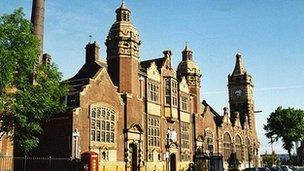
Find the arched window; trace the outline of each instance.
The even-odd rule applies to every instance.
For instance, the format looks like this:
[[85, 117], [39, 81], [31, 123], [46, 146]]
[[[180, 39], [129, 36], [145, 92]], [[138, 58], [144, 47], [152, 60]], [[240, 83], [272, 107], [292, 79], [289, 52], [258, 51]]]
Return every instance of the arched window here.
[[241, 138], [238, 134], [235, 138], [236, 155], [237, 159], [239, 161], [243, 160], [242, 159], [242, 145]]
[[204, 140], [205, 138], [204, 142], [205, 146], [204, 144], [205, 148], [205, 152], [209, 151], [207, 152], [209, 153], [213, 153], [213, 136], [212, 132], [207, 132], [206, 131], [205, 136]]
[[244, 151], [244, 155], [245, 161], [249, 161], [250, 151], [250, 142], [249, 138], [246, 138], [245, 140]]
[[226, 162], [229, 158], [231, 154], [231, 139], [230, 135], [226, 132], [224, 135], [223, 145], [224, 151], [224, 160], [226, 160]]
[[114, 111], [110, 109], [105, 107], [93, 106], [90, 111], [90, 122], [91, 128], [90, 126], [91, 136], [91, 141], [98, 142], [114, 143], [115, 138], [115, 115], [116, 115]]

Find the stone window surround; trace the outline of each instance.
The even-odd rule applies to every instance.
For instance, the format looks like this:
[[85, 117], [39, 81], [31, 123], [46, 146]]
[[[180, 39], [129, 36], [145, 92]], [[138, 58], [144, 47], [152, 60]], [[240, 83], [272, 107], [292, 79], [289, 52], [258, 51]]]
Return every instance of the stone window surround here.
[[160, 145], [160, 118], [156, 117], [153, 117], [149, 116], [148, 123], [147, 122], [148, 126], [148, 146], [150, 146], [159, 147]]
[[159, 90], [160, 92], [159, 86], [160, 88], [159, 83], [149, 80], [147, 86], [148, 84], [147, 90], [148, 90], [147, 94], [148, 100], [149, 101], [157, 103], [159, 103], [159, 96], [160, 98], [159, 93], [160, 95]]
[[171, 77], [165, 77], [164, 80], [164, 86], [165, 90], [164, 88], [165, 105], [171, 105], [177, 107], [178, 105], [178, 83], [176, 79]]
[[[116, 117], [117, 113], [112, 108], [105, 105], [99, 104], [95, 104], [90, 106], [90, 138], [91, 142], [96, 143], [115, 143], [115, 137]], [[95, 113], [92, 112], [95, 111]], [[100, 112], [97, 111], [99, 110]]]
[[189, 128], [190, 124], [185, 122], [181, 122], [181, 148], [188, 149], [190, 148], [190, 139]]

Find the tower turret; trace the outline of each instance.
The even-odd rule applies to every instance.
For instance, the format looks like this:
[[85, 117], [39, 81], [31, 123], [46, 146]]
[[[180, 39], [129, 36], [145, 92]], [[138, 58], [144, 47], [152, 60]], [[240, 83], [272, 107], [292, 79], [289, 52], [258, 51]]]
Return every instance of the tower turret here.
[[248, 117], [249, 128], [253, 130], [255, 130], [255, 119], [254, 108], [253, 93], [253, 89], [254, 85], [253, 84], [251, 75], [248, 74], [243, 64], [242, 60], [242, 56], [239, 52], [236, 55], [236, 61], [234, 69], [231, 75], [228, 75], [228, 82], [229, 100], [231, 117], [231, 121], [233, 124], [236, 118], [235, 113], [238, 112], [240, 116], [239, 115], [242, 127], [244, 128], [246, 121]]
[[193, 112], [195, 113], [199, 113], [200, 105], [200, 83], [201, 83], [200, 79], [202, 75], [201, 76], [200, 70], [198, 65], [193, 59], [193, 51], [189, 48], [187, 43], [186, 42], [184, 50], [182, 52], [182, 61], [179, 63], [177, 71], [177, 76], [180, 81], [184, 76], [186, 78], [188, 86], [189, 86], [190, 92], [193, 98], [194, 109]]
[[139, 51], [140, 41], [138, 32], [136, 28], [132, 23], [130, 17], [131, 12], [124, 1], [116, 11], [116, 21], [112, 26], [107, 37], [105, 45], [107, 46], [107, 54], [108, 72], [113, 82], [118, 88], [119, 92], [124, 92], [135, 93], [139, 86], [138, 74], [139, 68]]
[[115, 13], [116, 11], [116, 22], [123, 21], [129, 22], [130, 20], [130, 14], [131, 12], [125, 4], [125, 2], [123, 1], [120, 7], [117, 9], [116, 9]]
[[192, 56], [193, 53], [192, 50], [188, 47], [188, 43], [186, 41], [185, 46], [185, 47], [183, 51], [182, 52], [182, 60], [184, 61], [191, 60], [192, 62], [193, 58], [193, 54]]

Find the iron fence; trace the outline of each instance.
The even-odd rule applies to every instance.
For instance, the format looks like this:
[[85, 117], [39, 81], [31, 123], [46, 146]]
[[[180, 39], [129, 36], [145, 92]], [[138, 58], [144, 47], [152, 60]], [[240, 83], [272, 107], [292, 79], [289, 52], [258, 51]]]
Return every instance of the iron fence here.
[[82, 166], [80, 160], [76, 160], [69, 158], [63, 158], [43, 157], [26, 157], [28, 156], [21, 157], [1, 156], [0, 157], [0, 171], [80, 171]]

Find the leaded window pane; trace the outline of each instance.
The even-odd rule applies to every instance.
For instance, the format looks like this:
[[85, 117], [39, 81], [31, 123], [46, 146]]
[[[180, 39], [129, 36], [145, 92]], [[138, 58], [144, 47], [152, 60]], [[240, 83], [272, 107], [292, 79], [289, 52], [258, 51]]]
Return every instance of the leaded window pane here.
[[159, 142], [160, 136], [159, 132], [160, 134], [159, 118], [151, 118], [150, 116], [148, 123], [148, 135], [149, 143], [148, 141], [149, 146], [158, 146], [158, 148], [160, 144]]
[[181, 147], [184, 148], [190, 148], [189, 143], [189, 127], [188, 123], [186, 123], [182, 122], [181, 125]]
[[101, 142], [105, 142], [105, 132], [103, 130], [101, 133]]
[[100, 120], [97, 120], [96, 125], [96, 129], [100, 130], [101, 129], [101, 125]]
[[227, 133], [225, 133], [224, 136], [223, 147], [224, 145], [224, 159], [227, 160], [228, 160], [231, 154], [231, 139], [229, 134]]
[[96, 134], [96, 141], [100, 141], [101, 135], [100, 136], [100, 131], [97, 131]]
[[106, 131], [110, 131], [110, 122], [108, 120], [106, 123]]
[[102, 142], [110, 143], [114, 143], [115, 141], [115, 113], [113, 110], [103, 107], [93, 107], [91, 110], [91, 121], [90, 119], [91, 125], [91, 141]]

